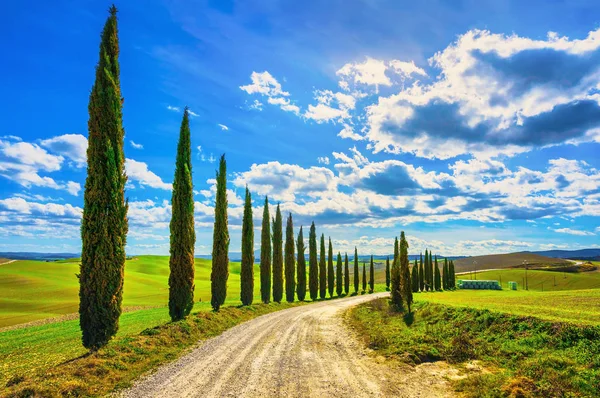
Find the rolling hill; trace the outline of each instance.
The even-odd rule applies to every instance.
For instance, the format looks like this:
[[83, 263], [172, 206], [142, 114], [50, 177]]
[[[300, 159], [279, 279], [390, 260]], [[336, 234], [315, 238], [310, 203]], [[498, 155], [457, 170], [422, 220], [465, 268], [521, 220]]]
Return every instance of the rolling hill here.
[[590, 249], [572, 250], [553, 250], [545, 251], [533, 252], [531, 253], [542, 255], [547, 257], [567, 259], [590, 260], [600, 260], [600, 248], [588, 248]]
[[464, 272], [476, 270], [498, 269], [523, 267], [523, 262], [527, 260], [527, 266], [532, 267], [563, 266], [573, 264], [566, 260], [544, 256], [530, 252], [518, 252], [516, 253], [501, 254], [476, 256], [459, 259], [454, 261], [456, 272]]

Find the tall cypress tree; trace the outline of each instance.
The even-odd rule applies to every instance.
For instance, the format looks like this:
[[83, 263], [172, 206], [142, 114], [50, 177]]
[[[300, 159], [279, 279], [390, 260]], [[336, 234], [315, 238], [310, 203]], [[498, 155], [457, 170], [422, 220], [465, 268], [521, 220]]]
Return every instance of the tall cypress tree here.
[[319, 294], [321, 299], [325, 299], [327, 290], [327, 273], [326, 258], [326, 254], [324, 234], [322, 234], [320, 242], [320, 247], [319, 270]]
[[189, 314], [194, 304], [194, 252], [195, 240], [194, 217], [194, 208], [191, 155], [191, 147], [188, 108], [186, 106], [181, 125], [176, 160], [176, 166], [173, 184], [172, 201], [172, 217], [170, 222], [169, 295], [169, 313], [172, 321], [180, 320]]
[[449, 275], [450, 289], [455, 289], [456, 285], [455, 273], [455, 269], [454, 265], [453, 260], [450, 260], [449, 267]]
[[367, 289], [367, 285], [366, 268], [366, 262], [363, 262], [362, 282], [362, 293], [366, 293]]
[[389, 291], [390, 289], [390, 277], [391, 279], [390, 272], [390, 259], [387, 255], [385, 272], [386, 278], [386, 291]]
[[333, 252], [331, 239], [329, 236], [328, 253], [327, 276], [328, 282], [328, 286], [329, 296], [333, 298], [333, 294], [335, 286], [335, 278], [333, 262]]
[[370, 291], [368, 292], [373, 293], [374, 291], [374, 264], [373, 255], [371, 255], [370, 262], [370, 274], [369, 281]]
[[319, 288], [319, 272], [317, 262], [317, 246], [315, 224], [312, 222], [309, 234], [309, 287], [310, 297], [313, 301], [318, 298]]
[[350, 285], [349, 268], [349, 261], [348, 256], [346, 251], [345, 255], [344, 264], [344, 289], [345, 295], [349, 294]]
[[251, 195], [247, 186], [246, 188], [242, 230], [241, 257], [241, 267], [240, 278], [241, 288], [240, 297], [243, 305], [251, 305], [253, 301], [254, 289], [254, 234], [252, 210], [252, 204]]
[[424, 275], [424, 271], [423, 256], [421, 252], [420, 256], [419, 267], [419, 289], [420, 291], [424, 291], [425, 287]]
[[448, 282], [448, 262], [446, 257], [444, 260], [443, 268], [443, 272], [442, 279], [443, 290], [447, 290], [449, 285]]
[[282, 218], [279, 203], [276, 209], [276, 215], [273, 221], [273, 233], [272, 237], [273, 247], [273, 301], [279, 303], [281, 302], [283, 295], [283, 256], [282, 249], [283, 241], [282, 222]]
[[285, 258], [285, 276], [286, 298], [287, 302], [293, 302], [295, 294], [295, 253], [293, 227], [293, 222], [291, 212], [287, 220], [286, 229]]
[[336, 268], [336, 292], [338, 296], [338, 297], [342, 295], [343, 291], [343, 280], [342, 263], [342, 259], [341, 254], [339, 251], [338, 254]]
[[305, 250], [302, 225], [298, 234], [297, 245], [297, 265], [296, 263], [297, 271], [297, 297], [299, 301], [304, 301], [306, 294], [306, 271]]
[[419, 292], [419, 278], [418, 263], [416, 257], [412, 268], [411, 277], [411, 281], [412, 291], [416, 293], [417, 292]]
[[271, 264], [272, 258], [271, 247], [270, 218], [268, 201], [268, 197], [265, 197], [261, 230], [261, 252], [260, 269], [261, 291], [261, 301], [266, 304], [270, 302], [271, 292]]
[[211, 278], [211, 304], [214, 310], [218, 311], [220, 307], [225, 302], [227, 290], [227, 282], [229, 274], [229, 260], [228, 255], [229, 241], [227, 208], [228, 206], [226, 188], [226, 166], [225, 155], [223, 154], [220, 159], [219, 170], [216, 176], [216, 187], [217, 185], [215, 208], [215, 218], [213, 236], [212, 267]]
[[427, 248], [425, 251], [424, 271], [424, 279], [425, 291], [429, 291], [430, 290], [429, 279], [429, 264], [428, 266], [429, 256]]
[[400, 259], [399, 244], [397, 236], [394, 245], [394, 254], [391, 271], [391, 301], [393, 306], [398, 310], [402, 309], [403, 301], [401, 292], [400, 279]]
[[430, 289], [432, 292], [435, 288], [435, 282], [434, 265], [432, 251], [429, 251], [429, 267], [430, 287], [431, 285]]
[[359, 289], [359, 271], [358, 258], [357, 249], [355, 246], [354, 261], [354, 286], [355, 294], [357, 294]]
[[409, 314], [411, 311], [411, 307], [413, 300], [412, 289], [411, 285], [409, 264], [408, 251], [409, 245], [406, 239], [404, 231], [401, 232], [400, 247], [400, 264], [401, 284], [400, 282], [402, 296], [403, 300], [407, 307]]
[[441, 289], [441, 275], [437, 257], [437, 254], [435, 258], [434, 282], [434, 286], [436, 291], [442, 290]]
[[119, 51], [116, 8], [112, 6], [101, 36], [99, 61], [96, 67], [95, 80], [89, 99], [88, 111], [89, 115], [88, 128], [87, 169], [84, 196], [84, 205], [81, 229], [82, 245], [82, 255], [79, 275], [80, 289], [79, 295], [80, 299], [79, 310], [83, 346], [91, 350], [96, 350], [105, 345], [117, 333], [122, 301], [124, 265], [126, 257], [125, 250], [128, 225], [127, 215], [128, 205], [124, 197], [126, 178], [124, 166], [125, 158], [123, 148], [124, 131], [122, 125], [122, 100], [120, 84], [118, 55]]

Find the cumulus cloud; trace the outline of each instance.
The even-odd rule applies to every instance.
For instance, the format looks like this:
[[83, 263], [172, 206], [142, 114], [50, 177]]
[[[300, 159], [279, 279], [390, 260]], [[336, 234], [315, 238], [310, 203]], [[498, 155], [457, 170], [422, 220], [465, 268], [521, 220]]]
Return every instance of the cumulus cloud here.
[[149, 170], [148, 166], [146, 163], [127, 158], [125, 164], [126, 172], [130, 181], [136, 181], [141, 187], [147, 186], [153, 188], [167, 190], [172, 190], [172, 184], [163, 182], [159, 176]]
[[561, 228], [559, 229], [554, 229], [555, 232], [572, 235], [581, 236], [593, 236], [596, 234], [594, 233], [589, 231], [577, 230], [569, 228]]
[[66, 134], [41, 141], [41, 145], [54, 153], [59, 154], [73, 161], [77, 167], [84, 167], [88, 158], [86, 154], [88, 143], [86, 137], [80, 134]]
[[270, 97], [285, 96], [289, 96], [289, 93], [282, 90], [281, 84], [267, 71], [262, 72], [252, 72], [251, 77], [250, 76], [252, 83], [238, 87], [249, 94], [254, 94], [256, 93]]

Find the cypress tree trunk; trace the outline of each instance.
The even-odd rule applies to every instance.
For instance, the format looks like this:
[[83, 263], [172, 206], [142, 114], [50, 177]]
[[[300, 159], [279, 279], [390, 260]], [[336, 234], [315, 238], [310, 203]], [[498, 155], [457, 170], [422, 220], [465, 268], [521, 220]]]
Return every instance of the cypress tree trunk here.
[[261, 290], [261, 301], [266, 304], [270, 302], [271, 288], [271, 250], [270, 217], [267, 197], [265, 197], [261, 234], [261, 253], [260, 268]]
[[229, 260], [228, 255], [229, 241], [227, 207], [228, 206], [226, 188], [226, 166], [225, 155], [223, 154], [220, 159], [219, 170], [216, 176], [216, 183], [217, 187], [215, 209], [215, 218], [213, 236], [212, 267], [211, 278], [211, 304], [214, 310], [218, 311], [225, 301], [227, 293], [227, 283], [229, 272]]
[[366, 293], [367, 289], [367, 285], [366, 268], [366, 262], [363, 262], [363, 266], [362, 283], [362, 292], [363, 294]]
[[421, 252], [420, 256], [419, 269], [419, 289], [420, 291], [424, 291], [425, 284], [424, 277], [424, 271], [423, 256]]
[[419, 280], [418, 263], [416, 259], [415, 259], [411, 274], [411, 280], [412, 290], [414, 293], [419, 292]]
[[241, 284], [241, 290], [240, 297], [243, 305], [251, 305], [253, 301], [254, 279], [254, 233], [253, 224], [252, 205], [251, 194], [246, 186], [245, 202], [244, 207], [242, 231], [241, 256], [241, 272], [240, 276]]
[[349, 268], [349, 262], [347, 252], [345, 253], [344, 266], [344, 289], [345, 295], [349, 294], [350, 285]]
[[370, 264], [370, 271], [369, 284], [370, 288], [369, 293], [373, 293], [374, 291], [374, 266], [373, 255], [371, 255]]
[[448, 282], [448, 262], [446, 257], [444, 260], [443, 270], [442, 281], [443, 286], [443, 290], [447, 290], [449, 285]]
[[318, 298], [319, 288], [319, 272], [317, 262], [317, 249], [316, 232], [314, 222], [312, 222], [309, 235], [309, 283], [310, 297], [313, 301]]
[[191, 144], [188, 109], [186, 106], [181, 125], [176, 161], [176, 167], [173, 184], [172, 201], [172, 216], [170, 224], [169, 293], [169, 313], [172, 321], [180, 320], [189, 314], [194, 304], [194, 251], [195, 241], [194, 206], [191, 155]]
[[285, 258], [285, 275], [286, 297], [287, 302], [293, 302], [295, 293], [295, 262], [293, 224], [291, 212], [287, 220], [286, 229]]
[[283, 295], [283, 258], [282, 247], [283, 243], [282, 220], [279, 203], [276, 209], [276, 216], [273, 222], [273, 268], [273, 301], [279, 303], [281, 302]]
[[385, 271], [386, 279], [386, 291], [389, 291], [390, 289], [390, 277], [391, 279], [390, 272], [390, 262], [389, 255], [386, 260], [386, 267]]
[[304, 301], [306, 294], [306, 271], [305, 250], [302, 225], [298, 234], [297, 243], [297, 265], [296, 263], [297, 271], [297, 297], [299, 301]]
[[357, 249], [355, 246], [354, 261], [354, 286], [355, 294], [357, 294], [359, 289], [359, 271], [358, 258]]
[[455, 274], [455, 270], [453, 260], [451, 260], [449, 264], [449, 272], [450, 284], [450, 288], [454, 290], [456, 286]]
[[411, 311], [411, 307], [413, 300], [411, 283], [410, 278], [408, 251], [409, 245], [407, 241], [405, 236], [404, 231], [401, 232], [400, 247], [400, 267], [401, 281], [400, 286], [403, 300], [407, 307], [409, 314]]
[[329, 236], [328, 256], [327, 273], [328, 284], [328, 288], [330, 299], [331, 297], [332, 299], [335, 286], [335, 278], [333, 262], [333, 252], [331, 239]]
[[127, 215], [128, 205], [124, 198], [126, 178], [124, 167], [125, 158], [123, 149], [122, 104], [118, 57], [119, 53], [116, 8], [112, 6], [101, 36], [99, 61], [96, 67], [95, 80], [89, 99], [88, 110], [89, 114], [88, 127], [87, 172], [84, 194], [84, 205], [81, 229], [82, 247], [80, 271], [78, 276], [80, 284], [79, 299], [79, 313], [83, 347], [94, 351], [103, 346], [116, 334], [121, 311], [124, 265], [126, 257], [125, 250], [128, 225]]
[[401, 292], [400, 279], [400, 259], [399, 244], [397, 236], [394, 245], [394, 256], [391, 271], [391, 301], [396, 310], [401, 310], [403, 307], [403, 301]]
[[336, 292], [338, 296], [338, 297], [342, 295], [343, 291], [343, 279], [342, 264], [342, 260], [341, 253], [338, 252], [337, 262], [336, 267]]
[[319, 291], [321, 299], [325, 299], [327, 290], [327, 279], [326, 258], [326, 254], [324, 234], [322, 234], [321, 238], [320, 247], [319, 270]]

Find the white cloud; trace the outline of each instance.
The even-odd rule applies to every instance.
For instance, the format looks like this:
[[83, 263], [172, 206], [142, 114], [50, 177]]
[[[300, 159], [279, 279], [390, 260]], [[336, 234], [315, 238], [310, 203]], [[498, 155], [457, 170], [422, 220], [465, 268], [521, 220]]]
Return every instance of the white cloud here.
[[160, 177], [148, 169], [148, 165], [146, 163], [127, 158], [125, 164], [126, 172], [129, 179], [137, 182], [142, 186], [147, 186], [152, 188], [168, 190], [172, 190], [172, 184], [163, 182]]
[[588, 231], [579, 230], [575, 230], [570, 228], [562, 228], [558, 229], [554, 229], [555, 232], [572, 235], [581, 236], [593, 236], [596, 234], [595, 233]]
[[142, 149], [144, 148], [142, 144], [135, 143], [133, 140], [130, 140], [130, 143], [133, 148], [138, 149]]
[[180, 112], [181, 110], [180, 108], [175, 106], [167, 105], [167, 109], [175, 112]]
[[257, 100], [253, 100], [255, 101], [249, 106], [249, 110], [250, 109], [261, 111], [263, 110], [263, 103]]
[[299, 114], [300, 110], [298, 106], [291, 104], [289, 99], [281, 97], [276, 98], [270, 97], [268, 99], [268, 103], [274, 105], [279, 105], [282, 110], [294, 113], [295, 114]]
[[323, 157], [318, 157], [317, 160], [319, 164], [322, 164], [329, 165], [330, 161], [329, 157], [325, 156]]
[[193, 117], [198, 117], [199, 115], [191, 110], [191, 109], [188, 108], [188, 114]]
[[252, 72], [251, 77], [252, 84], [241, 86], [240, 85], [240, 89], [250, 94], [256, 93], [270, 97], [281, 96], [289, 96], [289, 93], [282, 90], [281, 84], [267, 71], [263, 72]]
[[407, 62], [398, 60], [383, 61], [367, 57], [364, 62], [348, 63], [341, 67], [336, 73], [341, 79], [339, 83], [340, 87], [345, 90], [350, 90], [350, 84], [359, 85], [375, 86], [377, 93], [380, 86], [391, 86], [395, 83], [390, 77], [399, 76], [401, 82], [408, 78], [412, 78], [414, 75], [427, 76], [426, 72], [421, 68], [416, 66], [414, 61]]
[[0, 141], [0, 152], [6, 157], [11, 159], [19, 164], [30, 166], [39, 169], [50, 172], [60, 170], [64, 158], [62, 156], [52, 155], [38, 145], [26, 142], [14, 142]]
[[364, 140], [366, 138], [365, 137], [359, 134], [354, 132], [353, 127], [347, 124], [344, 124], [344, 128], [338, 133], [338, 137], [343, 138], [347, 138], [356, 141]]
[[78, 134], [67, 134], [40, 141], [41, 145], [53, 152], [62, 155], [75, 162], [75, 165], [80, 168], [85, 166], [87, 159], [87, 150], [88, 142], [85, 136]]
[[227, 131], [229, 130], [229, 127], [223, 124], [218, 124], [218, 126], [222, 129], [220, 130]]

